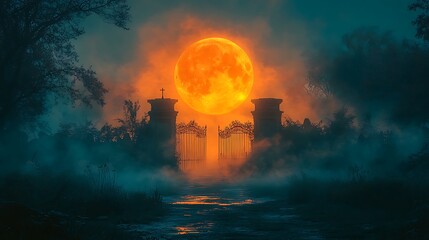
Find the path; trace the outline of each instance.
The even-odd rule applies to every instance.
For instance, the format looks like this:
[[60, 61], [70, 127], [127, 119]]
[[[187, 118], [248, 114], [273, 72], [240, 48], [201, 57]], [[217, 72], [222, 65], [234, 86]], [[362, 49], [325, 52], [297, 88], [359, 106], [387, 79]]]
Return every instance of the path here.
[[321, 239], [314, 223], [304, 221], [294, 214], [294, 210], [287, 207], [285, 202], [266, 198], [252, 198], [243, 188], [230, 185], [220, 179], [215, 183], [202, 178], [195, 179], [183, 190], [183, 194], [176, 196], [166, 197], [165, 201], [169, 204], [170, 208], [168, 215], [157, 222], [146, 224], [128, 225], [123, 227], [146, 239], [271, 239]]

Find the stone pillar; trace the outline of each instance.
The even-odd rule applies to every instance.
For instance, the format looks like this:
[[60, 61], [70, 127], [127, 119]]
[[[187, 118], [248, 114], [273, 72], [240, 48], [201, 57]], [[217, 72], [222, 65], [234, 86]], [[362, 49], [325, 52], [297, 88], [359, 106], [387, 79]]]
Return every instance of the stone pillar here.
[[177, 99], [163, 98], [149, 99], [148, 101], [151, 105], [151, 109], [148, 113], [150, 118], [149, 123], [154, 143], [156, 144], [163, 153], [165, 157], [174, 157], [175, 153], [176, 139], [176, 119], [178, 112], [174, 108], [175, 103], [177, 103]]
[[251, 112], [253, 116], [254, 122], [254, 131], [255, 141], [262, 140], [260, 139], [271, 137], [280, 132], [281, 128], [281, 118], [283, 113], [280, 109], [279, 105], [280, 105], [283, 99], [267, 98], [261, 98], [257, 99], [252, 99], [251, 101], [255, 106], [255, 110]]

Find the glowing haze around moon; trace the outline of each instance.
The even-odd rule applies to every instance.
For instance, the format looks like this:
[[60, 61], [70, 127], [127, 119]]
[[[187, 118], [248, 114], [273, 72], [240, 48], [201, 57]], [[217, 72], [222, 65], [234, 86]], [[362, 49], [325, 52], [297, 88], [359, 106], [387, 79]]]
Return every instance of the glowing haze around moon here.
[[247, 99], [251, 91], [254, 79], [253, 66], [247, 54], [238, 45], [231, 41], [223, 38], [206, 38], [193, 43], [181, 54], [175, 67], [174, 75], [175, 85], [180, 96], [190, 107], [199, 112], [214, 115], [218, 115], [228, 113], [238, 107], [241, 103]]

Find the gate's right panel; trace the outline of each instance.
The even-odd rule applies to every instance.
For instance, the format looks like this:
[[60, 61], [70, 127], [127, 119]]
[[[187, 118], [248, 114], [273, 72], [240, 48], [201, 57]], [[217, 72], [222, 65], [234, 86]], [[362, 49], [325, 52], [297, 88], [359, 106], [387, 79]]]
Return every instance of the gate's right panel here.
[[252, 145], [254, 136], [253, 133], [253, 126], [250, 122], [242, 123], [238, 121], [233, 121], [231, 124], [223, 129], [218, 128], [218, 157], [221, 162], [237, 159], [246, 159], [250, 154], [252, 150]]

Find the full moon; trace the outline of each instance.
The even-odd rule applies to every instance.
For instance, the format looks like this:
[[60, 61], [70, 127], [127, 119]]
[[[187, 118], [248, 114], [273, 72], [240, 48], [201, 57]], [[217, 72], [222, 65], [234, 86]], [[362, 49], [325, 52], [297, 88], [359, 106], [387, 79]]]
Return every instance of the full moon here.
[[253, 85], [254, 77], [252, 64], [247, 54], [236, 44], [228, 39], [220, 38], [206, 38], [193, 43], [182, 53], [177, 62], [174, 73], [175, 85], [180, 96], [190, 107], [199, 112], [214, 115], [218, 115], [228, 113], [238, 107], [249, 95]]

